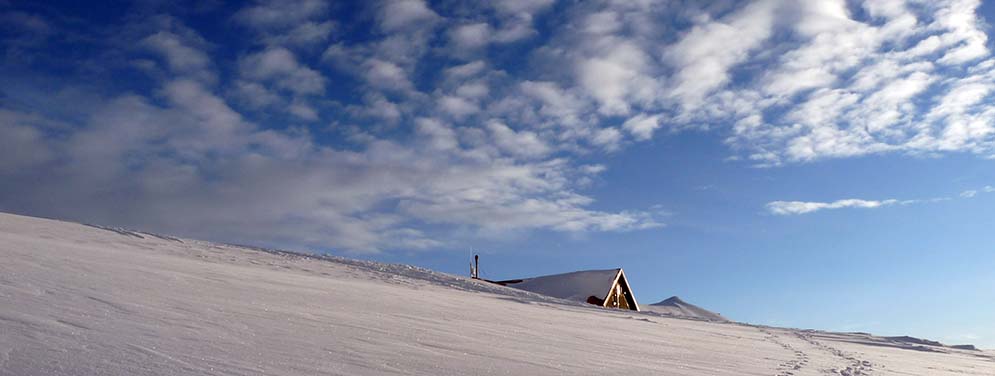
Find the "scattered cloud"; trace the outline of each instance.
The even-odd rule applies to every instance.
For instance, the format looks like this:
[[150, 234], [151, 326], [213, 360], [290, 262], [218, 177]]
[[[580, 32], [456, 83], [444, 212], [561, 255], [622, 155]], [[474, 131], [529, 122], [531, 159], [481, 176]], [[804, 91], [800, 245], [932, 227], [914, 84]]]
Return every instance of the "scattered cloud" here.
[[810, 213], [822, 210], [848, 208], [875, 208], [898, 204], [898, 200], [891, 199], [878, 201], [874, 200], [850, 199], [844, 199], [831, 202], [780, 201], [769, 202], [766, 207], [772, 214], [781, 215], [793, 215]]
[[525, 157], [541, 157], [550, 153], [552, 149], [538, 137], [536, 133], [529, 131], [521, 131], [517, 132], [513, 130], [506, 125], [496, 121], [492, 121], [487, 126], [493, 137], [496, 143], [500, 148], [509, 153]]
[[198, 74], [208, 75], [210, 74], [205, 72], [210, 67], [211, 61], [206, 53], [200, 50], [190, 46], [183, 42], [178, 35], [165, 31], [161, 31], [142, 39], [141, 44], [163, 56], [171, 69], [178, 74]]
[[981, 194], [991, 193], [995, 192], [995, 187], [988, 185], [984, 186], [984, 187], [976, 189], [971, 189], [963, 191], [958, 195], [962, 198], [973, 198]]
[[654, 116], [638, 115], [625, 121], [622, 127], [631, 133], [638, 140], [646, 140], [652, 138], [653, 133], [660, 125], [660, 121], [659, 116]]
[[17, 11], [9, 11], [0, 13], [0, 20], [2, 20], [6, 28], [11, 29], [26, 31], [37, 34], [48, 34], [52, 32], [53, 28], [44, 18], [29, 13]]
[[[217, 76], [217, 67], [202, 44], [190, 43], [176, 33], [158, 32], [142, 40], [172, 72], [151, 95], [125, 94], [93, 99], [94, 105], [55, 138], [43, 127], [56, 121], [41, 115], [2, 109], [0, 128], [7, 140], [0, 175], [26, 183], [5, 185], [0, 191], [4, 210], [152, 229], [208, 239], [240, 239], [261, 244], [369, 252], [391, 249], [445, 248], [453, 238], [542, 229], [564, 232], [636, 230], [660, 226], [653, 213], [637, 211], [613, 212], [589, 209], [594, 200], [573, 190], [573, 182], [592, 178], [604, 170], [549, 156], [554, 151], [539, 131], [515, 128], [495, 120], [480, 128], [458, 127], [443, 118], [422, 116], [413, 120], [415, 138], [389, 139], [367, 129], [353, 129], [347, 137], [356, 143], [345, 147], [323, 146], [308, 128], [267, 129], [229, 105], [219, 92], [226, 92], [238, 102], [259, 109], [280, 107], [298, 119], [318, 120], [320, 110], [306, 100], [325, 92], [326, 78], [317, 70], [309, 67], [289, 47], [267, 46], [239, 57], [234, 82], [226, 89], [199, 78], [202, 71]], [[439, 97], [443, 111], [459, 119], [479, 111], [477, 102], [489, 94], [487, 81], [463, 82], [486, 73], [481, 61], [449, 70], [456, 83], [452, 95]], [[365, 49], [357, 55], [369, 65], [369, 87], [389, 92], [412, 91], [403, 61]], [[380, 118], [399, 121], [409, 109], [373, 91], [364, 99]], [[256, 15], [261, 25], [279, 24], [269, 16]], [[73, 190], [57, 189], [70, 181]]]
[[[339, 8], [321, 0], [307, 0], [290, 7], [275, 1], [255, 1], [225, 15], [236, 42], [189, 28], [183, 20], [162, 14], [122, 26], [94, 22], [91, 35], [74, 39], [74, 55], [59, 47], [41, 51], [32, 47], [60, 37], [58, 21], [25, 12], [3, 12], [4, 71], [33, 73], [72, 91], [96, 93], [59, 108], [26, 98], [50, 98], [5, 85], [0, 106], [0, 178], [21, 183], [0, 186], [0, 208], [116, 224], [131, 224], [216, 239], [254, 234], [258, 241], [367, 251], [445, 246], [455, 233], [491, 234], [506, 231], [624, 231], [662, 226], [655, 210], [601, 208], [583, 189], [607, 167], [596, 163], [598, 156], [683, 130], [704, 130], [723, 139], [733, 160], [763, 167], [883, 153], [938, 155], [957, 152], [995, 158], [995, 65], [977, 0], [860, 2], [767, 0], [713, 3], [641, 1], [575, 2], [504, 0], [480, 4], [431, 3], [420, 0], [385, 0], [358, 4], [354, 19], [335, 16]], [[932, 201], [848, 199], [830, 202], [776, 201], [766, 205], [771, 214], [787, 215], [846, 208], [873, 208]], [[151, 80], [137, 86], [117, 79], [124, 64], [129, 75], [146, 74]], [[965, 197], [993, 191], [987, 187], [964, 192]], [[31, 62], [47, 53], [46, 65]]]
[[485, 46], [489, 43], [492, 36], [492, 31], [489, 24], [481, 22], [457, 26], [450, 30], [450, 38], [456, 49], [476, 49]]
[[259, 40], [268, 45], [301, 48], [316, 46], [326, 41], [336, 24], [332, 21], [327, 20], [329, 8], [328, 2], [322, 0], [305, 0], [290, 6], [278, 1], [263, 1], [251, 6], [245, 7], [234, 14], [233, 19], [238, 23], [257, 33]]
[[419, 27], [426, 24], [430, 24], [440, 20], [442, 18], [434, 11], [422, 0], [385, 0], [381, 6], [379, 24], [382, 30], [389, 32], [401, 30], [414, 26]]
[[364, 78], [373, 88], [396, 91], [406, 91], [412, 89], [413, 86], [407, 77], [407, 73], [400, 67], [392, 62], [380, 60], [375, 58], [367, 61], [365, 67]]
[[758, 50], [773, 33], [774, 22], [779, 3], [774, 1], [757, 1], [718, 20], [714, 20], [705, 15], [676, 43], [666, 50], [666, 60], [676, 71], [669, 94], [685, 107], [696, 107], [701, 105], [707, 95], [729, 82], [732, 68], [750, 58], [751, 52]]
[[[877, 208], [895, 205], [907, 205], [944, 202], [953, 200], [955, 197], [934, 197], [936, 198], [924, 199], [898, 200], [894, 199], [880, 200], [847, 199], [830, 202], [782, 201], [776, 201], [770, 202], [766, 205], [766, 209], [772, 214], [779, 215], [793, 215], [810, 213], [827, 209], [856, 208]], [[986, 186], [980, 189], [974, 189], [962, 191], [957, 197], [964, 199], [968, 199], [976, 197], [979, 193], [990, 193], [995, 192], [995, 187], [990, 186]]]
[[234, 16], [235, 20], [248, 26], [259, 29], [267, 29], [286, 28], [299, 25], [325, 13], [328, 9], [328, 3], [323, 0], [304, 0], [295, 3], [293, 7], [279, 1], [260, 1], [255, 5], [246, 7], [236, 12]]
[[[418, 139], [409, 145], [373, 137], [362, 150], [348, 151], [317, 145], [312, 135], [262, 130], [246, 120], [195, 81], [177, 81], [166, 85], [170, 105], [161, 107], [137, 95], [111, 99], [94, 114], [92, 122], [70, 134], [67, 147], [61, 141], [45, 138], [28, 126], [4, 125], [3, 132], [19, 147], [3, 148], [5, 155], [2, 171], [49, 188], [39, 189], [33, 184], [5, 185], [0, 191], [4, 210], [28, 210], [43, 215], [154, 229], [210, 239], [242, 239], [258, 243], [372, 252], [394, 248], [413, 249], [448, 246], [446, 232], [425, 232], [422, 227], [429, 225], [470, 226], [481, 234], [536, 229], [570, 232], [587, 231], [625, 231], [659, 226], [651, 214], [634, 211], [615, 213], [586, 209], [594, 200], [571, 190], [572, 180], [598, 173], [604, 169], [576, 168], [559, 159], [522, 162], [497, 156], [478, 160], [481, 150], [462, 146], [457, 133], [446, 123], [432, 119], [417, 120]], [[520, 153], [529, 158], [540, 157], [549, 150], [527, 133], [518, 133], [495, 124], [490, 127], [515, 156]], [[536, 142], [528, 149], [509, 149], [513, 141]], [[59, 182], [72, 182], [74, 190], [58, 190]], [[25, 114], [6, 113], [21, 120], [31, 118]], [[45, 170], [31, 168], [45, 163], [52, 164]], [[95, 197], [113, 197], [114, 205]]]
[[318, 72], [299, 63], [293, 52], [283, 48], [271, 48], [260, 52], [247, 55], [239, 63], [240, 74], [247, 79], [271, 83], [278, 88], [288, 90], [298, 94], [321, 94], [325, 89], [325, 78]]
[[51, 146], [46, 144], [44, 134], [32, 124], [39, 119], [35, 116], [8, 111], [0, 110], [0, 134], [4, 135], [0, 140], [0, 174], [12, 174], [17, 172], [21, 169], [28, 169], [39, 168], [51, 160], [54, 156]]

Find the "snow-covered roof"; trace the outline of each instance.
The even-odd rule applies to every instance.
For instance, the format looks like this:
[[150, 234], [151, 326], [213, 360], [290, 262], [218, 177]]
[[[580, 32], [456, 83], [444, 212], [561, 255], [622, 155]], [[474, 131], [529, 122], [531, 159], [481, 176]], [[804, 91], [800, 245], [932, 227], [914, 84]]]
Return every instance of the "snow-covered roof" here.
[[507, 286], [540, 294], [568, 300], [586, 302], [591, 295], [603, 300], [609, 293], [621, 269], [609, 269], [607, 270], [591, 270], [544, 276], [524, 279], [520, 281], [504, 281], [500, 283]]

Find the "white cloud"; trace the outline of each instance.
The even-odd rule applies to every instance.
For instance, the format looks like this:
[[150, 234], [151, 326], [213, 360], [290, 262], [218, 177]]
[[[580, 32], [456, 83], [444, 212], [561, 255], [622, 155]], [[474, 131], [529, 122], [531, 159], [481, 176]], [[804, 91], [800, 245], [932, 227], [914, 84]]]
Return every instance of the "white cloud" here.
[[486, 67], [486, 62], [478, 60], [472, 62], [448, 68], [444, 72], [447, 78], [459, 80], [468, 78], [469, 77], [477, 75], [483, 71]]
[[457, 26], [450, 31], [450, 38], [454, 46], [457, 50], [471, 49], [475, 49], [483, 47], [489, 43], [492, 36], [492, 31], [489, 24], [482, 22]]
[[281, 33], [265, 35], [264, 39], [267, 43], [277, 45], [310, 46], [318, 45], [328, 40], [330, 34], [335, 27], [334, 23], [329, 20], [324, 22], [306, 22], [293, 27]]
[[0, 139], [0, 174], [5, 174], [16, 176], [31, 169], [37, 168], [51, 160], [54, 156], [51, 146], [46, 143], [44, 135], [32, 124], [38, 117], [4, 110], [0, 110], [0, 135], [4, 135]]
[[977, 104], [990, 94], [995, 90], [995, 83], [982, 81], [978, 80], [975, 76], [969, 78], [960, 80], [950, 86], [950, 90], [942, 97], [939, 100], [938, 104], [927, 114], [926, 118], [932, 120], [938, 120], [944, 117], [951, 116], [961, 116], [970, 113], [971, 107]]
[[365, 99], [366, 105], [360, 112], [367, 117], [378, 119], [388, 124], [396, 124], [402, 117], [400, 106], [381, 95], [375, 94], [371, 94]]
[[259, 36], [254, 39], [275, 47], [291, 46], [296, 47], [310, 47], [318, 45], [326, 41], [335, 27], [335, 23], [324, 19], [328, 14], [329, 7], [327, 2], [323, 0], [308, 0], [297, 2], [292, 7], [280, 1], [264, 1], [237, 11], [233, 18], [237, 22], [256, 32]]
[[317, 111], [311, 106], [301, 101], [296, 101], [291, 103], [287, 109], [289, 113], [301, 119], [311, 121], [318, 120], [319, 116]]
[[[151, 225], [190, 231], [217, 227], [216, 237], [250, 229], [273, 241], [287, 239], [305, 244], [372, 250], [409, 245], [413, 248], [445, 244], [447, 227], [488, 231], [542, 229], [561, 231], [629, 230], [660, 225], [646, 212], [593, 210], [593, 199], [579, 191], [602, 169], [580, 163], [657, 136], [663, 123], [669, 130], [702, 129], [725, 139], [736, 160], [767, 166], [882, 153], [937, 154], [948, 151], [995, 156], [995, 68], [977, 1], [796, 2], [769, 0], [718, 3], [633, 1], [563, 3], [541, 23], [550, 34], [537, 39], [536, 22], [553, 8], [553, 1], [504, 0], [481, 4], [430, 4], [417, 0], [371, 2], [354, 20], [329, 21], [331, 6], [319, 0], [290, 5], [258, 1], [237, 12], [233, 19], [249, 36], [249, 50], [209, 54], [220, 49], [165, 15], [129, 29], [125, 43], [138, 43], [123, 60], [151, 75], [159, 88], [92, 100], [102, 103], [56, 137], [22, 113], [0, 127], [8, 142], [2, 171], [28, 171], [20, 166], [60, 165], [34, 181], [70, 182], [79, 192], [0, 187], [5, 197], [26, 197], [22, 205], [60, 211], [42, 198], [114, 223], [165, 218]], [[767, 209], [782, 215], [848, 207], [874, 207], [928, 201], [843, 200], [832, 202], [772, 202]], [[86, 201], [89, 196], [118, 194], [129, 199], [117, 214]], [[183, 210], [204, 214], [204, 219], [187, 227], [166, 220], [184, 215]], [[27, 158], [17, 144], [39, 149], [37, 159]], [[509, 52], [527, 59], [527, 64], [508, 63]], [[313, 47], [326, 45], [319, 67]], [[272, 110], [286, 111], [287, 118], [271, 118]], [[218, 92], [240, 105], [233, 109]], [[220, 213], [223, 204], [238, 210]]]
[[[947, 151], [967, 151], [987, 156], [995, 153], [995, 110], [986, 104], [995, 92], [988, 83], [995, 80], [995, 62], [981, 41], [987, 40], [975, 1], [949, 1], [910, 6], [900, 1], [864, 3], [865, 13], [857, 12], [845, 1], [789, 2], [772, 0], [700, 9], [636, 3], [585, 4], [571, 8], [568, 27], [539, 51], [537, 61], [556, 70], [573, 67], [572, 75], [549, 80], [527, 79], [519, 84], [524, 93], [541, 104], [536, 113], [568, 129], [562, 136], [591, 140], [599, 133], [604, 141], [609, 133], [580, 126], [594, 122], [597, 129], [609, 126], [616, 117], [653, 113], [674, 129], [702, 128], [728, 134], [727, 142], [740, 158], [764, 166], [893, 152], [925, 154]], [[665, 14], [688, 14], [692, 27], [674, 31]], [[635, 132], [635, 122], [623, 128], [636, 141], [651, 139], [652, 131]], [[506, 106], [524, 101], [518, 98], [504, 100]], [[673, 44], [659, 43], [676, 34]]]
[[261, 84], [254, 82], [242, 80], [238, 80], [233, 83], [232, 94], [239, 102], [246, 104], [251, 108], [260, 109], [275, 105], [284, 101], [279, 95], [274, 93]]
[[287, 49], [278, 47], [247, 55], [239, 61], [239, 69], [242, 76], [248, 79], [271, 83], [277, 87], [299, 94], [322, 94], [325, 90], [325, 79], [322, 74], [299, 63], [295, 55]]
[[324, 14], [328, 9], [328, 3], [323, 0], [305, 0], [295, 2], [292, 6], [280, 1], [263, 1], [254, 6], [247, 7], [240, 10], [235, 14], [234, 19], [239, 22], [258, 29], [265, 29], [282, 28], [300, 25], [304, 22], [317, 16]]
[[483, 99], [491, 92], [487, 84], [483, 82], [469, 82], [459, 86], [456, 90], [456, 94], [466, 98]]
[[387, 0], [382, 5], [380, 11], [380, 27], [387, 32], [400, 30], [414, 26], [429, 24], [438, 21], [441, 17], [436, 13], [422, 0]]
[[582, 121], [593, 104], [573, 92], [560, 88], [556, 83], [545, 81], [525, 81], [518, 84], [518, 92], [522, 95], [504, 99], [499, 105], [508, 107], [505, 111], [514, 117], [520, 117], [522, 123], [532, 122], [537, 123], [539, 128], [558, 128], [560, 132], [556, 137], [563, 141], [574, 141], [580, 139], [589, 139], [597, 133], [597, 125]]
[[479, 112], [479, 107], [474, 103], [466, 99], [456, 96], [445, 95], [438, 99], [438, 105], [440, 110], [458, 119], [461, 119], [465, 117]]
[[206, 129], [216, 129], [222, 132], [228, 132], [240, 126], [243, 122], [241, 115], [229, 108], [224, 101], [210, 93], [199, 83], [187, 80], [178, 80], [167, 83], [164, 90], [171, 102], [184, 109], [199, 120], [199, 124]]
[[945, 29], [946, 33], [940, 35], [940, 39], [946, 46], [950, 47], [939, 60], [940, 64], [959, 65], [987, 56], [989, 51], [986, 46], [987, 36], [981, 27], [982, 21], [978, 19], [975, 12], [982, 2], [978, 0], [955, 0], [943, 3], [937, 7], [936, 16], [933, 27]]
[[445, 124], [438, 120], [427, 118], [420, 118], [415, 120], [417, 133], [423, 138], [425, 144], [429, 149], [442, 152], [452, 152], [459, 150], [459, 143], [455, 131]]
[[[18, 166], [0, 171], [6, 178], [14, 170], [32, 175], [19, 182], [39, 182], [0, 186], [1, 205], [12, 210], [27, 210], [35, 214], [153, 230], [209, 239], [232, 239], [266, 245], [327, 248], [364, 252], [392, 249], [446, 248], [453, 234], [423, 229], [426, 224], [452, 226], [478, 230], [484, 233], [543, 228], [558, 231], [621, 231], [660, 226], [650, 215], [640, 212], [609, 213], [584, 208], [594, 200], [572, 191], [573, 177], [595, 173], [604, 168], [576, 170], [567, 160], [541, 158], [548, 150], [533, 133], [491, 126], [496, 143], [513, 155], [529, 158], [527, 163], [505, 158], [473, 159], [474, 151], [461, 145], [452, 126], [427, 117], [415, 121], [418, 136], [408, 144], [371, 137], [360, 150], [346, 151], [318, 145], [307, 132], [260, 130], [230, 108], [222, 100], [194, 81], [175, 81], [164, 87], [169, 106], [158, 106], [141, 97], [129, 96], [109, 100], [89, 119], [90, 123], [69, 133], [69, 147], [60, 147], [60, 140], [43, 137], [26, 123], [15, 131], [3, 122], [4, 141], [16, 139], [32, 150], [31, 157], [43, 156], [39, 150], [52, 150], [53, 156], [33, 161], [5, 157], [5, 163], [16, 161]], [[60, 166], [42, 171], [23, 167], [60, 160]], [[3, 152], [21, 155], [17, 148], [5, 148]], [[69, 183], [73, 190], [58, 189]], [[8, 115], [26, 119], [24, 114]]]
[[585, 19], [582, 22], [584, 32], [597, 35], [609, 35], [617, 32], [623, 25], [618, 13], [610, 10], [604, 10], [587, 15]]
[[851, 199], [844, 199], [831, 202], [815, 202], [793, 201], [776, 201], [768, 203], [766, 206], [769, 212], [778, 215], [792, 215], [803, 214], [830, 209], [853, 208], [876, 208], [901, 203], [893, 199], [878, 201], [873, 200]]
[[894, 205], [908, 205], [943, 202], [950, 201], [958, 197], [961, 199], [968, 199], [976, 197], [979, 193], [988, 193], [995, 192], [995, 187], [990, 186], [986, 186], [979, 189], [966, 190], [954, 197], [937, 197], [926, 199], [896, 200], [897, 199], [879, 200], [846, 199], [829, 202], [784, 201], [772, 201], [765, 206], [770, 213], [778, 215], [791, 215], [804, 214], [827, 209], [856, 208], [875, 208]]
[[533, 158], [538, 157], [543, 157], [551, 152], [550, 146], [543, 142], [536, 133], [528, 131], [521, 131], [517, 132], [513, 130], [506, 125], [496, 121], [492, 121], [487, 124], [487, 128], [490, 132], [495, 141], [496, 145], [505, 151], [513, 155]]
[[772, 34], [777, 1], [757, 1], [719, 20], [706, 20], [697, 24], [674, 45], [669, 47], [665, 52], [666, 58], [677, 71], [674, 77], [674, 86], [670, 92], [683, 106], [694, 107], [700, 104], [705, 96], [729, 81], [731, 68], [747, 59], [750, 52], [758, 48]]
[[576, 73], [580, 86], [587, 90], [588, 94], [597, 99], [601, 105], [600, 112], [611, 115], [628, 113], [631, 107], [629, 100], [647, 99], [642, 97], [649, 94], [644, 86], [653, 83], [652, 78], [646, 76], [645, 71], [649, 62], [649, 58], [641, 48], [632, 43], [607, 38], [601, 42], [605, 45], [598, 49], [602, 52], [594, 56], [580, 59], [577, 63]]
[[[896, 151], [917, 154], [958, 150], [990, 155], [995, 129], [990, 124], [995, 114], [985, 106], [978, 106], [991, 96], [992, 64], [963, 59], [967, 73], [963, 75], [936, 67], [933, 60], [962, 43], [981, 29], [975, 14], [976, 2], [937, 3], [935, 7], [913, 8], [897, 3], [867, 5], [876, 20], [857, 21], [838, 1], [817, 3], [795, 3], [792, 11], [800, 15], [798, 24], [787, 23], [806, 38], [801, 42], [780, 42], [769, 47], [785, 50], [775, 61], [780, 62], [762, 76], [764, 80], [749, 79], [727, 91], [737, 97], [753, 98], [752, 111], [732, 108], [715, 94], [702, 110], [682, 114], [676, 120], [690, 123], [735, 120], [738, 125], [728, 143], [737, 149], [749, 151], [749, 159], [765, 166]], [[739, 64], [762, 64], [772, 58], [758, 51]], [[761, 96], [755, 98], [754, 84], [764, 84]], [[931, 24], [917, 23], [916, 18], [935, 19]]]
[[364, 75], [365, 80], [372, 86], [379, 89], [402, 91], [410, 90], [413, 87], [407, 77], [407, 73], [400, 67], [392, 62], [375, 59], [370, 59], [365, 65], [366, 69]]
[[511, 43], [531, 37], [537, 34], [533, 26], [534, 18], [538, 15], [548, 10], [554, 4], [555, 0], [500, 0], [488, 2], [497, 11], [500, 21], [500, 25], [494, 33], [492, 40], [499, 43]]
[[547, 9], [554, 4], [555, 0], [496, 0], [489, 3], [500, 12], [506, 14], [517, 15], [526, 14], [530, 16]]
[[647, 140], [651, 138], [655, 130], [660, 127], [660, 116], [656, 115], [650, 116], [644, 114], [640, 114], [625, 121], [622, 127], [634, 135], [637, 140]]
[[608, 151], [614, 151], [619, 149], [622, 138], [621, 132], [616, 128], [603, 128], [596, 131], [591, 140], [593, 144], [602, 148]]
[[215, 78], [213, 73], [209, 71], [211, 65], [211, 61], [207, 53], [193, 46], [191, 41], [184, 41], [182, 37], [169, 31], [160, 31], [144, 38], [140, 43], [144, 47], [156, 52], [165, 59], [169, 67], [175, 74], [188, 75], [209, 82], [213, 82]]

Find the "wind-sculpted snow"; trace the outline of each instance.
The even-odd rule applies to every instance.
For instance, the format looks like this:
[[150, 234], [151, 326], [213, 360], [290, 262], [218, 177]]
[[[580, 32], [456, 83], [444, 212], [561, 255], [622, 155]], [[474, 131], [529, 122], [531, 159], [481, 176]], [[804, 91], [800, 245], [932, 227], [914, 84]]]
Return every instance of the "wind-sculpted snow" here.
[[841, 334], [678, 319], [629, 311], [607, 310], [414, 267], [211, 243], [143, 232], [0, 214], [0, 375], [572, 375], [595, 374], [740, 375], [995, 375], [992, 352], [964, 350], [860, 334]]

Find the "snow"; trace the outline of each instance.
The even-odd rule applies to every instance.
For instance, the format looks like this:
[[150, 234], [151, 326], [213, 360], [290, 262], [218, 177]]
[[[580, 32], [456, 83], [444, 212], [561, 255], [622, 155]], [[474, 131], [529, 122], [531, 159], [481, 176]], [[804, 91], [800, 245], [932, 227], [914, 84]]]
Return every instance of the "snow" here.
[[507, 286], [548, 296], [579, 302], [586, 302], [591, 295], [601, 299], [605, 299], [613, 285], [614, 280], [619, 273], [619, 269], [610, 269], [608, 270], [597, 270], [581, 271], [523, 279], [521, 282], [507, 284]]
[[713, 321], [729, 321], [725, 317], [684, 301], [676, 296], [672, 297], [657, 303], [641, 306], [642, 311], [652, 312], [664, 315]]
[[326, 257], [313, 257], [5, 214], [0, 214], [0, 375], [565, 375], [588, 374], [742, 375], [995, 375], [995, 353], [896, 341], [864, 334], [843, 334], [680, 319], [630, 311], [609, 310], [413, 267]]

